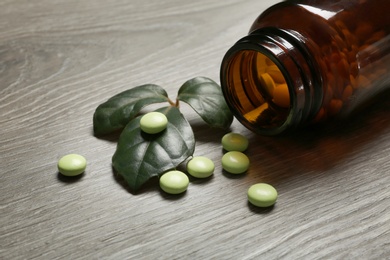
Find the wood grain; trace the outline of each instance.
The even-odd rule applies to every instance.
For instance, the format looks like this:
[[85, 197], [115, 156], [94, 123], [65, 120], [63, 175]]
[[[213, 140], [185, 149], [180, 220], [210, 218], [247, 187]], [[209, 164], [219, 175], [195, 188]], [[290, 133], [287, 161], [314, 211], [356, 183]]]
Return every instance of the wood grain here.
[[[385, 93], [370, 107], [341, 124], [302, 130], [298, 133], [282, 137], [263, 137], [254, 135], [234, 121], [231, 129], [246, 135], [251, 141], [247, 153], [252, 162], [249, 172], [242, 177], [234, 178], [222, 172], [220, 161], [222, 154], [220, 139], [225, 132], [209, 129], [189, 107], [183, 105], [182, 110], [194, 128], [197, 141], [195, 155], [204, 155], [215, 161], [216, 171], [210, 180], [192, 180], [187, 192], [181, 196], [168, 196], [159, 191], [157, 183], [153, 181], [137, 195], [129, 193], [122, 181], [112, 172], [111, 159], [116, 147], [116, 138], [98, 139], [92, 134], [92, 116], [96, 107], [113, 95], [131, 87], [147, 83], [155, 83], [166, 87], [171, 98], [175, 98], [178, 87], [188, 79], [202, 75], [218, 80], [220, 62], [227, 49], [246, 33], [255, 17], [277, 0], [254, 1], [174, 0], [91, 1], [60, 0], [18, 1], [5, 0], [0, 3], [0, 167], [1, 174], [0, 259], [390, 259], [390, 241], [390, 92]], [[249, 206], [245, 195], [249, 186], [258, 182], [269, 182], [277, 188], [280, 196], [276, 206], [266, 211]], [[80, 179], [65, 179], [57, 174], [56, 164], [59, 157], [72, 152], [83, 154], [88, 160], [87, 171]]]

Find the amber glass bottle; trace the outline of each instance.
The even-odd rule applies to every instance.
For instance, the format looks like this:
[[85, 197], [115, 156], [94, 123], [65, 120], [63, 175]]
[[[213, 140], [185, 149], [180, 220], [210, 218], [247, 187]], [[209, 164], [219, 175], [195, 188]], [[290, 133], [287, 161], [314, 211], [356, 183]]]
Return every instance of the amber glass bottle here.
[[226, 101], [238, 120], [248, 128], [255, 132], [266, 135], [274, 135], [298, 126], [348, 114], [374, 95], [390, 86], [390, 0], [292, 0], [282, 2], [269, 8], [256, 19], [251, 28], [248, 36], [241, 39], [226, 53], [221, 65], [221, 85]]

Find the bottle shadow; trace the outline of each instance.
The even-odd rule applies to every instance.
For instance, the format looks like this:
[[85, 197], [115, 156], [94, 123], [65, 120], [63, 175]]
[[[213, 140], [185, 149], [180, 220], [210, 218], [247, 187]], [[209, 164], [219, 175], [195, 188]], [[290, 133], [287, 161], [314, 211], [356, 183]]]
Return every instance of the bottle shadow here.
[[266, 173], [268, 179], [274, 183], [283, 178], [296, 174], [309, 173], [320, 173], [331, 169], [341, 164], [346, 163], [348, 159], [361, 152], [381, 136], [389, 133], [390, 127], [390, 90], [375, 98], [368, 108], [362, 109], [341, 120], [331, 122], [331, 123], [312, 125], [281, 136], [272, 137], [254, 136], [250, 138], [250, 155], [252, 163], [251, 168]]
[[222, 137], [226, 134], [232, 131], [229, 129], [216, 128], [211, 127], [202, 121], [191, 122], [191, 126], [193, 130], [195, 136], [195, 140], [199, 142], [210, 143], [215, 143], [220, 144]]

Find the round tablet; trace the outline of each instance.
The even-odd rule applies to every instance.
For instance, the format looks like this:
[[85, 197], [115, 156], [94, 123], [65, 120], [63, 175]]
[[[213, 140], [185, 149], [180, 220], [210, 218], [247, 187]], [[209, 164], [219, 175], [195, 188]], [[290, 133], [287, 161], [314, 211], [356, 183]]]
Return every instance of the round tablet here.
[[278, 195], [276, 189], [272, 186], [268, 184], [264, 183], [259, 183], [251, 186], [248, 190], [248, 199], [250, 203], [258, 207], [268, 207], [274, 205], [277, 199]]
[[234, 174], [238, 174], [246, 172], [248, 170], [250, 162], [249, 159], [244, 153], [236, 151], [230, 151], [223, 155], [222, 160], [222, 165], [223, 169], [230, 173]]
[[184, 172], [174, 170], [172, 171], [167, 172], [160, 177], [160, 185], [161, 189], [167, 193], [172, 194], [179, 194], [185, 191], [186, 191], [187, 188], [189, 184], [189, 179], [188, 177]]
[[208, 158], [201, 156], [197, 156], [199, 157], [195, 157], [188, 162], [187, 166], [187, 170], [190, 175], [197, 178], [206, 178], [212, 175], [214, 171], [215, 167], [214, 163]]
[[280, 84], [275, 87], [273, 97], [273, 102], [277, 105], [284, 108], [288, 108], [290, 105], [290, 97], [289, 90], [287, 84]]
[[58, 169], [60, 173], [66, 176], [76, 176], [81, 174], [85, 171], [87, 163], [85, 158], [83, 156], [76, 154], [70, 154], [63, 156], [58, 162]]
[[224, 149], [228, 151], [238, 151], [242, 152], [246, 150], [248, 146], [249, 143], [247, 138], [244, 136], [240, 134], [236, 133], [229, 133], [225, 135], [224, 135], [221, 142]]
[[143, 132], [150, 134], [156, 134], [162, 131], [167, 128], [168, 121], [167, 117], [162, 113], [158, 112], [150, 112], [142, 116], [142, 117], [140, 121], [140, 127]]

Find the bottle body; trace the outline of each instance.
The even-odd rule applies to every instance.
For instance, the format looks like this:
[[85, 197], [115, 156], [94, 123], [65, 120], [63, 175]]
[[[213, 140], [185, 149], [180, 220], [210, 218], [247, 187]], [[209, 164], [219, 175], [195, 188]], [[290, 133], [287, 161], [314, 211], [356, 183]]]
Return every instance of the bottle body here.
[[386, 0], [332, 0], [328, 1], [308, 0], [286, 1], [269, 8], [256, 19], [251, 28], [249, 35], [238, 41], [225, 55], [221, 68], [221, 84], [227, 103], [239, 121], [252, 130], [261, 134], [274, 135], [291, 128], [309, 123], [346, 115], [385, 88], [390, 87], [390, 28], [389, 7]]

